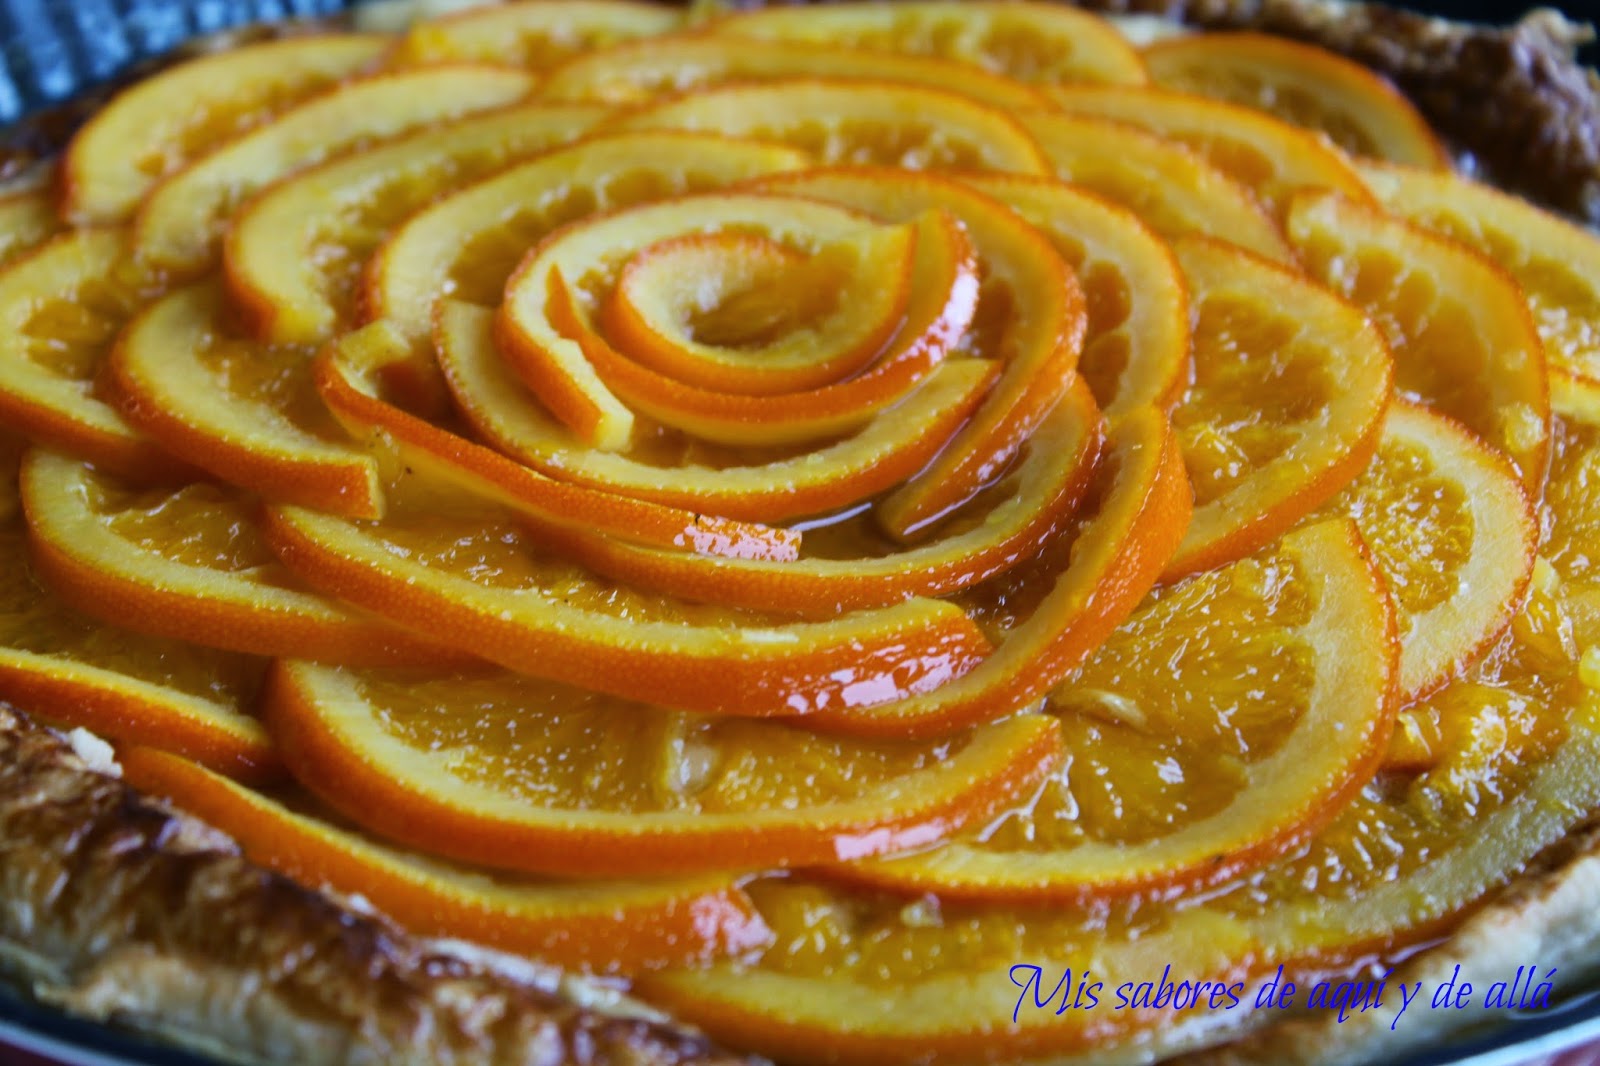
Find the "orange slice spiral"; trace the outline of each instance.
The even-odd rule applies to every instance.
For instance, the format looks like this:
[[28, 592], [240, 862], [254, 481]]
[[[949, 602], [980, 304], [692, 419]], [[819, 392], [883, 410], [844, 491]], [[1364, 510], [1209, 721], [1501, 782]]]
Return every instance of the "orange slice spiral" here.
[[1410, 106], [1342, 60], [1252, 37], [1200, 35], [1139, 50], [1112, 23], [1065, 5], [999, 0], [904, 0], [737, 12], [607, 0], [482, 5], [383, 34], [311, 34], [174, 67], [118, 96], [72, 139], [52, 189], [0, 198], [0, 539], [0, 699], [117, 745], [130, 780], [216, 822], [254, 862], [368, 901], [419, 933], [464, 938], [609, 975], [740, 1048], [784, 1061], [935, 1064], [1064, 1060], [1100, 1047], [1147, 1058], [1169, 1012], [1017, 1012], [1015, 965], [1137, 979], [1170, 963], [1192, 979], [1239, 981], [1279, 966], [1316, 974], [1410, 950], [1442, 931], [1600, 803], [1597, 679], [1600, 385], [1599, 243], [1575, 228], [1454, 174]]

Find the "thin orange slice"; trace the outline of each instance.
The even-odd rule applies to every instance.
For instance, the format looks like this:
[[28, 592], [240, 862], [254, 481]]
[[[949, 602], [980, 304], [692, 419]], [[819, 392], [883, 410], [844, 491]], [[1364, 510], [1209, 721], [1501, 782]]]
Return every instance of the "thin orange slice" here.
[[877, 706], [825, 708], [813, 713], [806, 724], [863, 735], [889, 737], [937, 735], [1036, 705], [1111, 635], [1144, 598], [1184, 534], [1190, 514], [1190, 492], [1176, 438], [1167, 419], [1157, 410], [1142, 407], [1110, 424], [1108, 443], [1085, 502], [1067, 526], [1035, 558], [961, 594], [958, 600], [996, 643], [995, 651], [972, 669], [925, 694]]
[[1284, 217], [1290, 197], [1300, 189], [1332, 189], [1356, 200], [1371, 201], [1358, 173], [1339, 150], [1313, 134], [1249, 108], [1162, 89], [1113, 89], [1088, 85], [1050, 89], [1053, 102], [1070, 114], [1110, 119], [1131, 124], [1195, 148], [1210, 161], [1255, 192], [1276, 218]]
[[1536, 207], [1523, 200], [1469, 179], [1406, 167], [1364, 164], [1361, 173], [1378, 199], [1391, 213], [1474, 247], [1517, 280], [1529, 304], [1550, 365], [1600, 382], [1600, 240], [1589, 230]]
[[903, 221], [928, 211], [947, 211], [964, 225], [980, 266], [982, 281], [974, 326], [957, 352], [992, 359], [1003, 367], [999, 378], [971, 419], [932, 463], [876, 506], [881, 525], [896, 539], [909, 540], [961, 506], [1007, 467], [1027, 437], [1070, 385], [1088, 322], [1083, 290], [1047, 238], [1002, 204], [949, 178], [877, 168], [837, 168], [764, 178], [752, 185], [765, 191], [820, 200], [867, 212], [884, 220]]
[[875, 164], [913, 170], [991, 170], [1029, 174], [1048, 174], [1048, 165], [1029, 133], [1007, 111], [985, 105], [952, 91], [920, 85], [865, 79], [806, 79], [785, 79], [696, 90], [628, 111], [605, 127], [619, 131], [673, 130], [707, 132], [786, 144], [801, 149], [825, 164]]
[[[337, 809], [378, 833], [431, 852], [493, 867], [590, 876], [632, 876], [793, 865], [927, 845], [958, 827], [991, 818], [1034, 786], [1060, 757], [1054, 730], [1042, 719], [1024, 716], [939, 743], [830, 741], [771, 722], [699, 720], [505, 679], [419, 683], [440, 698], [419, 706], [415, 682], [386, 683], [336, 669], [286, 661], [275, 675], [265, 713], [296, 777]], [[527, 741], [517, 739], [505, 716], [531, 719]]]
[[772, 238], [742, 233], [698, 234], [655, 242], [627, 261], [597, 316], [600, 333], [630, 358], [687, 385], [745, 395], [768, 395], [815, 388], [851, 377], [872, 362], [901, 327], [910, 298], [918, 245], [916, 228], [908, 225], [867, 227], [805, 256]]
[[[768, 949], [744, 959], [640, 975], [635, 993], [730, 1045], [787, 1060], [859, 1066], [921, 1066], [928, 1063], [1013, 1064], [1088, 1058], [1146, 1040], [1157, 1030], [1180, 1040], [1197, 1015], [1216, 1024], [1205, 1009], [1160, 1007], [1132, 1003], [1138, 982], [1188, 982], [1187, 996], [1198, 982], [1226, 985], [1247, 980], [1255, 942], [1244, 923], [1200, 908], [1175, 913], [1163, 907], [1143, 921], [1099, 908], [984, 906], [863, 891], [791, 876], [758, 880], [746, 887], [774, 938]], [[1096, 1007], [1079, 990], [1087, 982], [1099, 982]], [[1116, 988], [1125, 983], [1125, 1008], [1117, 1009]], [[1072, 988], [1061, 995], [1068, 973]]]
[[124, 779], [134, 787], [162, 797], [232, 837], [247, 858], [308, 886], [361, 897], [417, 935], [459, 938], [500, 950], [531, 956], [557, 966], [601, 973], [629, 973], [665, 965], [691, 965], [758, 946], [771, 936], [741, 891], [726, 877], [630, 882], [540, 882], [488, 875], [398, 851], [240, 786], [185, 759], [146, 748], [131, 748], [118, 753]]
[[[84, 727], [103, 737], [176, 751], [232, 776], [261, 780], [279, 772], [272, 744], [251, 712], [265, 663], [261, 660], [105, 626], [70, 610], [36, 582], [28, 564], [28, 535], [20, 512], [0, 523], [0, 556], [12, 562], [0, 570], [0, 699], [63, 728]], [[0, 496], [16, 497], [17, 455], [12, 454], [0, 477], [11, 491]]]
[[51, 204], [48, 195], [42, 192], [25, 192], [0, 197], [0, 267], [5, 266], [41, 245], [59, 232], [63, 225]]
[[635, 587], [653, 589], [690, 600], [757, 609], [792, 611], [811, 617], [828, 617], [840, 611], [882, 606], [916, 596], [944, 595], [983, 581], [1027, 559], [1067, 527], [1091, 480], [1101, 444], [1100, 417], [1081, 380], [1031, 437], [1017, 466], [990, 491], [993, 501], [975, 501], [928, 543], [909, 548], [884, 544], [867, 515], [854, 514], [811, 528], [806, 541], [825, 544], [824, 555], [807, 551], [795, 562], [697, 559], [597, 538], [576, 539], [562, 549], [594, 570]]
[[1002, 0], [910, 0], [892, 6], [861, 4], [803, 10], [777, 7], [737, 15], [712, 23], [711, 32], [746, 37], [853, 47], [894, 54], [931, 55], [968, 64], [1012, 79], [1047, 84], [1080, 82], [1138, 85], [1147, 79], [1138, 53], [1111, 24], [1095, 15], [1055, 5], [1007, 3]]
[[551, 100], [594, 101], [618, 107], [667, 94], [737, 82], [743, 83], [784, 78], [865, 78], [952, 90], [988, 106], [1014, 110], [1047, 107], [1042, 93], [1002, 76], [934, 58], [840, 47], [835, 41], [826, 44], [716, 37], [697, 32], [639, 40], [579, 56], [556, 68], [540, 86], [540, 97]]
[[1521, 289], [1503, 269], [1467, 247], [1333, 194], [1308, 194], [1296, 198], [1288, 215], [1288, 231], [1310, 272], [1363, 308], [1382, 329], [1395, 356], [1395, 385], [1402, 396], [1423, 402], [1452, 417], [1512, 458], [1529, 493], [1539, 495], [1546, 473], [1550, 418], [1545, 353]]
[[539, 526], [582, 530], [586, 538], [595, 534], [615, 536], [629, 542], [733, 558], [782, 562], [796, 558], [801, 534], [671, 508], [548, 478], [503, 456], [436, 427], [384, 400], [382, 381], [385, 372], [407, 363], [410, 350], [398, 333], [381, 321], [343, 337], [319, 356], [313, 371], [318, 392], [330, 412], [356, 437], [376, 438], [395, 452], [407, 475], [461, 486], [477, 497], [498, 503], [536, 520]]
[[600, 254], [623, 257], [636, 242], [647, 247], [684, 228], [762, 229], [784, 240], [828, 242], [841, 223], [853, 228], [863, 220], [813, 201], [715, 194], [625, 210], [593, 223], [578, 223], [551, 238], [511, 277], [497, 327], [503, 353], [541, 400], [585, 439], [606, 450], [621, 450], [633, 433], [632, 413], [636, 408], [657, 423], [701, 439], [734, 445], [797, 444], [852, 432], [906, 396], [936, 368], [961, 339], [975, 313], [978, 288], [975, 263], [961, 229], [948, 214], [930, 213], [913, 224], [916, 240], [908, 278], [909, 300], [898, 334], [870, 367], [846, 381], [776, 396], [748, 396], [684, 384], [632, 361], [612, 347], [593, 322], [599, 295], [580, 298], [574, 292], [581, 278], [585, 294], [606, 284]]
[[137, 477], [172, 474], [188, 469], [143, 433], [129, 426], [117, 410], [98, 396], [97, 381], [117, 332], [138, 306], [151, 294], [149, 286], [125, 261], [127, 242], [121, 230], [81, 229], [61, 235], [0, 271], [0, 418], [32, 439], [86, 458], [109, 469]]
[[1293, 265], [1294, 255], [1269, 211], [1262, 207], [1250, 189], [1192, 149], [1119, 121], [1034, 111], [1020, 117], [1041, 146], [1058, 177], [1122, 204], [1163, 237], [1173, 239], [1193, 234], [1227, 240], [1271, 260]]
[[62, 172], [64, 216], [75, 223], [102, 224], [127, 219], [143, 196], [159, 180], [197, 158], [213, 146], [375, 63], [388, 43], [381, 35], [327, 35], [301, 37], [230, 49], [175, 66], [157, 76], [140, 80], [102, 109], [77, 133], [66, 150]]
[[390, 66], [428, 65], [453, 62], [469, 62], [522, 67], [541, 73], [564, 59], [632, 39], [671, 32], [683, 22], [683, 14], [658, 4], [623, 0], [541, 0], [537, 3], [489, 5], [414, 24], [387, 56]]
[[1174, 413], [1196, 502], [1194, 517], [1181, 548], [1168, 564], [1166, 576], [1177, 577], [1246, 557], [1273, 541], [1358, 476], [1375, 453], [1395, 374], [1382, 335], [1356, 308], [1299, 275], [1218, 241], [1187, 237], [1176, 248], [1192, 290], [1194, 382]]
[[1406, 703], [1432, 692], [1469, 666], [1499, 637], [1516, 613], [1533, 571], [1538, 528], [1533, 509], [1509, 462], [1448, 418], [1403, 401], [1390, 406], [1377, 451], [1368, 468], [1318, 513], [1353, 517], [1395, 601], [1401, 638], [1400, 691]]
[[844, 875], [904, 890], [937, 893], [940, 899], [1075, 900], [1137, 892], [1191, 890], [1225, 881], [1297, 846], [1328, 821], [1366, 784], [1386, 749], [1397, 705], [1398, 639], [1388, 593], [1352, 522], [1337, 518], [1292, 533], [1277, 549], [1163, 589], [1150, 599], [1053, 692], [1048, 709], [1058, 719], [1071, 766], [1051, 777], [1029, 804], [985, 828], [978, 839], [964, 836], [918, 855], [851, 866]]
[[1087, 328], [1077, 369], [1088, 382], [1098, 403], [1112, 416], [1142, 405], [1172, 406], [1187, 385], [1190, 371], [1187, 284], [1169, 248], [1131, 212], [1055, 180], [980, 174], [966, 179], [967, 183], [1011, 207], [1048, 238], [1075, 273], [1086, 298]]
[[941, 601], [921, 599], [823, 622], [785, 623], [722, 609], [698, 608], [698, 621], [689, 605], [629, 593], [540, 551], [535, 542], [492, 514], [440, 515], [431, 508], [392, 512], [379, 527], [367, 527], [297, 508], [277, 507], [267, 511], [268, 542], [291, 569], [318, 588], [431, 637], [522, 673], [675, 708], [747, 716], [819, 714], [853, 709], [928, 691], [972, 668], [990, 648], [960, 608]]
[[[1600, 800], [1600, 697], [1578, 679], [1578, 662], [1510, 638], [1481, 666], [1428, 701], [1448, 728], [1448, 756], [1418, 778], [1379, 778], [1302, 849], [1211, 892], [1124, 908], [961, 904], [932, 896], [874, 895], [791, 876], [754, 881], [746, 888], [775, 938], [761, 954], [708, 967], [640, 976], [635, 992], [730, 1043], [774, 1055], [877, 1066], [935, 1061], [1010, 1063], [1152, 1046], [1208, 1035], [1215, 1013], [1150, 1002], [1164, 972], [1169, 985], [1243, 982], [1242, 1009], [1280, 964], [1302, 990], [1326, 978], [1330, 970], [1448, 935], [1461, 916], [1578, 825]], [[1070, 1009], [1084, 972], [1103, 982], [1097, 1008]], [[1114, 1011], [1123, 981], [1130, 1006]], [[1070, 972], [1074, 981], [1064, 997], [1059, 983]]]
[[155, 186], [140, 205], [134, 225], [134, 255], [155, 269], [182, 274], [199, 270], [214, 260], [223, 227], [233, 208], [259, 190], [290, 173], [310, 167], [349, 148], [471, 113], [508, 105], [527, 95], [534, 82], [525, 74], [496, 68], [463, 66], [381, 75], [344, 85], [285, 112], [268, 123], [230, 141]]
[[[496, 321], [496, 338], [503, 356], [545, 407], [585, 443], [605, 451], [621, 451], [628, 446], [635, 430], [635, 410], [609, 387], [594, 358], [616, 354], [591, 343], [592, 352], [584, 350], [583, 335], [596, 340], [587, 319], [597, 311], [598, 294], [611, 286], [607, 264], [619, 264], [659, 241], [706, 230], [731, 229], [757, 232], [788, 245], [815, 246], [849, 237], [871, 221], [854, 212], [807, 200], [740, 194], [708, 193], [650, 203], [570, 224], [541, 243], [511, 274]], [[580, 310], [572, 305], [570, 288], [580, 289], [588, 306]], [[620, 360], [611, 358], [607, 365], [615, 378]]]
[[223, 479], [269, 497], [354, 516], [376, 517], [385, 504], [377, 464], [371, 455], [351, 442], [317, 401], [310, 374], [310, 352], [296, 348], [275, 348], [229, 336], [223, 319], [224, 303], [219, 285], [201, 282], [160, 299], [135, 318], [121, 335], [110, 368], [126, 417], [174, 453]]
[[553, 151], [451, 195], [410, 217], [385, 241], [368, 265], [363, 290], [365, 320], [390, 319], [412, 343], [423, 345], [432, 331], [434, 306], [444, 293], [485, 305], [498, 303], [506, 280], [529, 249], [565, 222], [593, 213], [669, 196], [715, 188], [762, 174], [801, 167], [807, 158], [793, 149], [698, 134], [648, 133], [596, 138]]
[[174, 488], [142, 489], [117, 480], [75, 460], [36, 449], [23, 464], [21, 474], [22, 503], [26, 509], [32, 561], [40, 577], [63, 603], [88, 615], [143, 632], [190, 641], [200, 645], [260, 655], [290, 655], [355, 664], [458, 662], [461, 656], [408, 635], [379, 620], [300, 589], [263, 544], [256, 526], [256, 502], [235, 489], [200, 483]]
[[492, 311], [448, 300], [441, 303], [437, 336], [438, 356], [453, 395], [470, 425], [496, 448], [551, 476], [637, 498], [743, 520], [771, 522], [824, 513], [856, 504], [895, 486], [926, 466], [984, 399], [997, 377], [993, 366], [981, 360], [946, 360], [911, 397], [872, 420], [861, 432], [832, 444], [802, 453], [720, 449], [663, 436], [626, 455], [584, 447], [529, 394], [519, 379], [502, 362], [492, 342]]
[[270, 341], [310, 343], [327, 339], [341, 322], [354, 317], [361, 265], [389, 231], [442, 195], [577, 136], [604, 113], [603, 109], [577, 105], [533, 105], [467, 118], [442, 129], [426, 130], [327, 162], [270, 187], [233, 214], [223, 250], [230, 293], [254, 334]]
[[1414, 105], [1400, 91], [1366, 67], [1327, 50], [1264, 33], [1207, 33], [1179, 36], [1153, 44], [1142, 53], [1153, 82], [1165, 88], [1200, 94], [1263, 110], [1297, 126], [1323, 132], [1348, 153], [1449, 171], [1450, 157]]

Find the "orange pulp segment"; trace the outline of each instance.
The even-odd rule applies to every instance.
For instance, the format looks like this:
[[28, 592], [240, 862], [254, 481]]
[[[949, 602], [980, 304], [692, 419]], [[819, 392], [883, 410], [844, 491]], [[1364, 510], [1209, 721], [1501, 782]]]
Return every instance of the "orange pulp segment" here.
[[1022, 82], [1049, 84], [1080, 82], [1137, 85], [1147, 80], [1139, 54], [1109, 22], [1089, 13], [1055, 5], [1007, 3], [1002, 0], [909, 0], [893, 5], [854, 4], [805, 10], [777, 7], [742, 13], [711, 23], [711, 32], [752, 38], [846, 46], [893, 54], [931, 55], [969, 65]]
[[121, 333], [110, 370], [126, 417], [174, 453], [222, 479], [276, 499], [352, 516], [375, 517], [383, 513], [384, 499], [377, 465], [370, 455], [350, 442], [318, 402], [311, 383], [309, 351], [292, 347], [274, 347], [230, 336], [223, 318], [226, 308], [219, 285], [202, 283], [175, 291], [150, 305]]
[[1052, 101], [1069, 114], [1126, 122], [1196, 149], [1207, 159], [1255, 192], [1277, 219], [1285, 216], [1290, 196], [1300, 189], [1331, 189], [1357, 200], [1370, 201], [1370, 195], [1353, 166], [1338, 149], [1307, 131], [1254, 110], [1198, 96], [1161, 89], [1112, 89], [1094, 86], [1073, 86], [1050, 89]]
[[1366, 205], [1332, 194], [1307, 194], [1296, 198], [1289, 212], [1287, 228], [1310, 273], [1353, 301], [1383, 330], [1395, 358], [1395, 385], [1403, 397], [1419, 400], [1452, 417], [1512, 459], [1526, 488], [1537, 497], [1545, 479], [1550, 419], [1545, 353], [1522, 291], [1504, 270], [1463, 244], [1427, 232]]
[[124, 221], [156, 182], [187, 164], [209, 149], [376, 63], [388, 41], [380, 35], [328, 34], [293, 38], [226, 50], [187, 62], [136, 83], [95, 114], [68, 145], [62, 164], [62, 215], [75, 224], [102, 224]]
[[1351, 521], [1338, 518], [1292, 533], [1275, 549], [1158, 591], [1052, 693], [1049, 705], [1073, 759], [1019, 810], [933, 850], [852, 867], [847, 876], [938, 897], [1085, 901], [1103, 895], [1196, 888], [1222, 882], [1304, 841], [1365, 785], [1386, 749], [1397, 704], [1398, 642], [1388, 594]]
[[1048, 174], [1048, 165], [1028, 132], [1007, 111], [985, 105], [946, 89], [888, 81], [837, 78], [829, 79], [787, 79], [700, 89], [628, 110], [605, 128], [624, 131], [675, 130], [706, 132], [786, 144], [807, 152], [824, 164], [875, 164], [913, 170], [990, 170], [1031, 174]]
[[1450, 156], [1412, 103], [1395, 87], [1366, 67], [1330, 51], [1268, 34], [1244, 32], [1184, 35], [1155, 43], [1144, 50], [1144, 59], [1153, 81], [1164, 88], [1200, 94], [1263, 110], [1299, 127], [1320, 131], [1349, 153], [1441, 170], [1450, 170]]
[[1329, 499], [1362, 471], [1376, 448], [1390, 396], [1393, 371], [1384, 338], [1359, 310], [1295, 273], [1220, 242], [1190, 237], [1176, 246], [1192, 292], [1194, 382], [1174, 412], [1195, 497], [1195, 515], [1182, 546], [1165, 571], [1172, 578], [1212, 567], [1255, 553]]

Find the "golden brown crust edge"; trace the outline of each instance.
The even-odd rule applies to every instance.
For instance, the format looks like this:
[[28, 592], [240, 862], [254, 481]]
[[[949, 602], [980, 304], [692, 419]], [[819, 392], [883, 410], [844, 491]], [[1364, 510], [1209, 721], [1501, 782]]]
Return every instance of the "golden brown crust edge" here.
[[579, 1006], [577, 982], [530, 963], [508, 972], [405, 933], [245, 861], [222, 833], [146, 799], [116, 778], [91, 769], [62, 737], [0, 704], [0, 957], [41, 998], [74, 1014], [155, 1031], [168, 1040], [250, 1061], [437, 1066], [468, 1064], [667, 1066], [733, 1066], [754, 1061], [726, 1053], [684, 1027], [614, 1009]]

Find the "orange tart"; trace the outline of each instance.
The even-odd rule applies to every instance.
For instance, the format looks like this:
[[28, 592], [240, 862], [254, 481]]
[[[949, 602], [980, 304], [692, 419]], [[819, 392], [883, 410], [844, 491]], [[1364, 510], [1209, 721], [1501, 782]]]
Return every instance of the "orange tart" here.
[[406, 6], [173, 65], [111, 98], [38, 181], [0, 202], [0, 539], [0, 864], [0, 946], [54, 1003], [245, 1059], [314, 1063], [1124, 1063], [1204, 1051], [1250, 1063], [1384, 1060], [1507, 1006], [1540, 1011], [1600, 949], [1588, 827], [1600, 805], [1600, 238], [1577, 222], [1455, 170], [1454, 145], [1379, 70], [1287, 36], [1124, 21], [1030, 0], [880, 0], [748, 11], [615, 0], [521, 0], [427, 16]]

